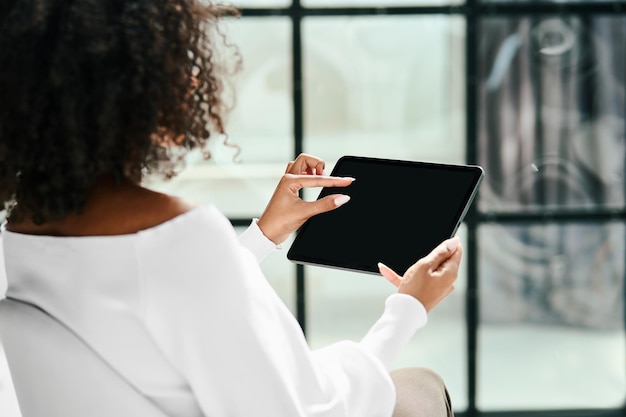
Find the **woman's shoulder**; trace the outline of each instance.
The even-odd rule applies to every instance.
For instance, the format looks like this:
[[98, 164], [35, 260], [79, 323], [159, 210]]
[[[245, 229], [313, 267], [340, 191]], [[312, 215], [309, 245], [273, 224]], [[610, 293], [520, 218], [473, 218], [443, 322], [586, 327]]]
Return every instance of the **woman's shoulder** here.
[[154, 191], [136, 184], [112, 183], [99, 185], [88, 197], [84, 210], [79, 213], [69, 215], [62, 219], [38, 225], [26, 221], [18, 224], [8, 223], [7, 230], [19, 233], [36, 235], [65, 236], [110, 236], [134, 234], [149, 229], [157, 227], [185, 214], [196, 210], [200, 207], [195, 203], [179, 197]]

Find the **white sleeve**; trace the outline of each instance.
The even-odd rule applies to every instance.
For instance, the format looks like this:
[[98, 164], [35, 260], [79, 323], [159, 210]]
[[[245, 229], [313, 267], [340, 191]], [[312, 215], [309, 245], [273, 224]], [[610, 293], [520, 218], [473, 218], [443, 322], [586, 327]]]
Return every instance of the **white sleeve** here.
[[267, 256], [276, 249], [276, 245], [268, 238], [262, 232], [257, 223], [258, 219], [254, 218], [248, 228], [239, 236], [239, 241], [241, 245], [245, 247], [253, 253], [257, 259], [259, 263]]
[[142, 265], [145, 313], [145, 319], [154, 338], [172, 364], [186, 377], [205, 415], [212, 416], [247, 417], [254, 415], [281, 417], [391, 417], [395, 403], [395, 391], [385, 364], [396, 349], [387, 350], [384, 346], [404, 343], [409, 330], [399, 331], [398, 340], [392, 333], [400, 327], [396, 322], [406, 300], [398, 302], [390, 301], [381, 319], [362, 343], [343, 341], [312, 352], [296, 320], [265, 279], [260, 279], [262, 272], [252, 253], [242, 247], [228, 221], [211, 215], [203, 225], [181, 231], [181, 239], [169, 243], [167, 256], [157, 256], [148, 248], [144, 248], [151, 257]]
[[369, 331], [360, 343], [362, 345], [380, 359], [383, 363], [387, 370], [391, 370], [395, 361], [416, 330], [423, 327], [427, 324], [427, 311], [421, 302], [412, 296], [404, 294], [393, 294], [388, 297], [385, 303], [385, 310], [382, 316]]

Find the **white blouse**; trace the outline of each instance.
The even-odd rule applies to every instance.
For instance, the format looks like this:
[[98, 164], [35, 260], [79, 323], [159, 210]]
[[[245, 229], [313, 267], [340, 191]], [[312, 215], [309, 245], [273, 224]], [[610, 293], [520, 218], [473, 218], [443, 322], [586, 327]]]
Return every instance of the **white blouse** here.
[[388, 373], [400, 351], [417, 329], [427, 324], [426, 311], [421, 303], [409, 295], [395, 294], [388, 297], [383, 314], [360, 343], [344, 341], [316, 350], [310, 349], [296, 320], [263, 276], [258, 262], [276, 248], [254, 223], [238, 238], [227, 218], [211, 205], [203, 205], [158, 226], [134, 234], [90, 237], [57, 237], [16, 234], [1, 228], [8, 285], [7, 296], [34, 303], [66, 324], [141, 391], [171, 416], [270, 417], [390, 417], [393, 411], [396, 394]]

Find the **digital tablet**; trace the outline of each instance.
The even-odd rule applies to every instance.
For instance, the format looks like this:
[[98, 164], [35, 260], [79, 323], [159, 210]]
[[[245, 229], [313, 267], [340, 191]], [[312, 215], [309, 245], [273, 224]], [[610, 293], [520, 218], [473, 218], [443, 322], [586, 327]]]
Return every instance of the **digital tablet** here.
[[443, 241], [455, 235], [476, 194], [483, 177], [483, 168], [473, 165], [455, 165], [425, 162], [354, 156], [342, 156], [332, 171], [331, 176], [355, 177], [355, 181], [347, 187], [323, 187], [317, 199], [332, 194], [345, 194], [351, 197], [350, 201], [334, 210], [311, 218], [299, 229], [286, 257], [293, 262], [374, 274], [379, 274], [377, 263], [382, 262], [401, 275], [414, 263], [427, 254]]

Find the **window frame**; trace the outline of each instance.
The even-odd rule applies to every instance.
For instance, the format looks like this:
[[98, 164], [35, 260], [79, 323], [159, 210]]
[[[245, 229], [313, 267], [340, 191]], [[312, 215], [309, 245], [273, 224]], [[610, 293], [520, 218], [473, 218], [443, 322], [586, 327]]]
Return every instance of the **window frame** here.
[[[417, 15], [437, 14], [463, 17], [466, 23], [465, 28], [465, 107], [466, 111], [465, 134], [465, 159], [468, 164], [478, 164], [478, 85], [477, 81], [478, 45], [481, 18], [503, 16], [533, 16], [566, 14], [626, 16], [626, 1], [582, 1], [574, 3], [532, 2], [481, 2], [477, 0], [468, 0], [463, 4], [428, 6], [310, 8], [302, 6], [300, 0], [293, 0], [291, 6], [274, 8], [241, 8], [241, 18], [285, 16], [291, 20], [293, 120], [294, 157], [304, 151], [302, 142], [304, 138], [302, 24], [304, 18], [315, 16], [344, 16]], [[533, 224], [579, 222], [604, 222], [619, 221], [626, 224], [626, 208], [617, 209], [569, 210], [571, 209], [531, 212], [522, 210], [514, 211], [481, 213], [474, 203], [466, 217], [467, 242], [464, 252], [467, 264], [467, 288], [465, 296], [468, 405], [466, 411], [455, 413], [460, 417], [488, 416], [493, 417], [521, 417], [540, 416], [563, 417], [614, 417], [626, 415], [626, 404], [619, 408], [612, 409], [568, 410], [537, 410], [485, 412], [476, 407], [477, 356], [477, 337], [479, 322], [479, 299], [477, 231], [480, 225], [488, 223], [509, 224]], [[296, 317], [306, 335], [306, 266], [295, 265]], [[251, 218], [230, 218], [232, 225], [245, 227], [251, 222]], [[626, 305], [625, 301], [624, 322], [626, 328]], [[626, 285], [623, 296], [626, 301]]]

